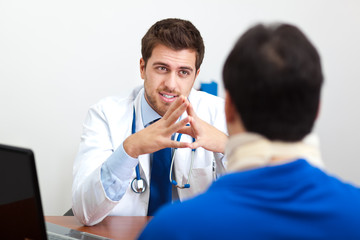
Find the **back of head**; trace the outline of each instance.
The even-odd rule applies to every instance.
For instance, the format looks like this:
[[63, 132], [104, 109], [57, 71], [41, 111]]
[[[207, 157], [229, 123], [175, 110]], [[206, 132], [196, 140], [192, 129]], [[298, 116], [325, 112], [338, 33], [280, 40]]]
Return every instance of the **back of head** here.
[[151, 56], [153, 50], [157, 45], [161, 44], [174, 50], [193, 49], [196, 53], [196, 70], [199, 69], [204, 57], [204, 52], [205, 50], [203, 40], [200, 33], [196, 27], [189, 21], [180, 19], [173, 18], [169, 18], [156, 22], [147, 32], [142, 39], [142, 57], [146, 64], [148, 60]]
[[317, 115], [323, 78], [321, 67], [320, 58], [315, 48], [302, 32], [294, 26], [285, 24], [270, 26], [256, 25], [243, 34], [234, 47], [227, 59], [223, 71], [224, 85], [235, 105], [243, 123], [247, 131], [261, 134], [271, 140], [290, 141], [299, 141], [311, 132]]

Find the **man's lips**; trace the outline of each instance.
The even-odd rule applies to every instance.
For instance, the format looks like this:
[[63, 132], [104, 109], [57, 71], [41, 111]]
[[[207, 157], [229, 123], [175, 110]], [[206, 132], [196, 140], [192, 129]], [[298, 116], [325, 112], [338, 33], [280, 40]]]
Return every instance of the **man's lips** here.
[[175, 101], [178, 96], [179, 95], [168, 93], [162, 93], [160, 92], [159, 94], [162, 100], [166, 102], [171, 102]]

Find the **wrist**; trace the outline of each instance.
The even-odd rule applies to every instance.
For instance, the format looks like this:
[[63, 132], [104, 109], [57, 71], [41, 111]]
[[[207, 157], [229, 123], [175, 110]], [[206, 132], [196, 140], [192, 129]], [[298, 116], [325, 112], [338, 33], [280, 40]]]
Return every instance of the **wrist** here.
[[137, 151], [138, 149], [134, 143], [131, 139], [132, 135], [130, 136], [123, 142], [123, 146], [125, 153], [129, 155], [130, 157], [134, 158], [138, 158], [139, 154], [140, 155]]

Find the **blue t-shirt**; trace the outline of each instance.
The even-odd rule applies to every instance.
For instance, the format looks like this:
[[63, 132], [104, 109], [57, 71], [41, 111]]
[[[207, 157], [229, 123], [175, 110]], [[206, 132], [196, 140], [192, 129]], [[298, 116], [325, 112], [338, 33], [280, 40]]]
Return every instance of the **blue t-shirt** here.
[[360, 239], [360, 189], [339, 180], [310, 165], [307, 161], [301, 159], [296, 161], [282, 165], [267, 167], [225, 175], [212, 184], [205, 193], [182, 203], [167, 205], [158, 211], [146, 227], [139, 239], [249, 239], [253, 240], [262, 239], [328, 239]]

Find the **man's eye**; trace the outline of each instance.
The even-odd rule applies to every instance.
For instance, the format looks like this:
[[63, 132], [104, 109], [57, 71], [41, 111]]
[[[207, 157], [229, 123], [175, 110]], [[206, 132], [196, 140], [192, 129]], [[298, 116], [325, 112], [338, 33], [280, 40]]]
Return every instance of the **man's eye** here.
[[191, 74], [187, 71], [183, 70], [182, 70], [181, 69], [180, 74], [186, 76]]
[[161, 71], [166, 71], [168, 69], [166, 67], [160, 66], [157, 68]]

